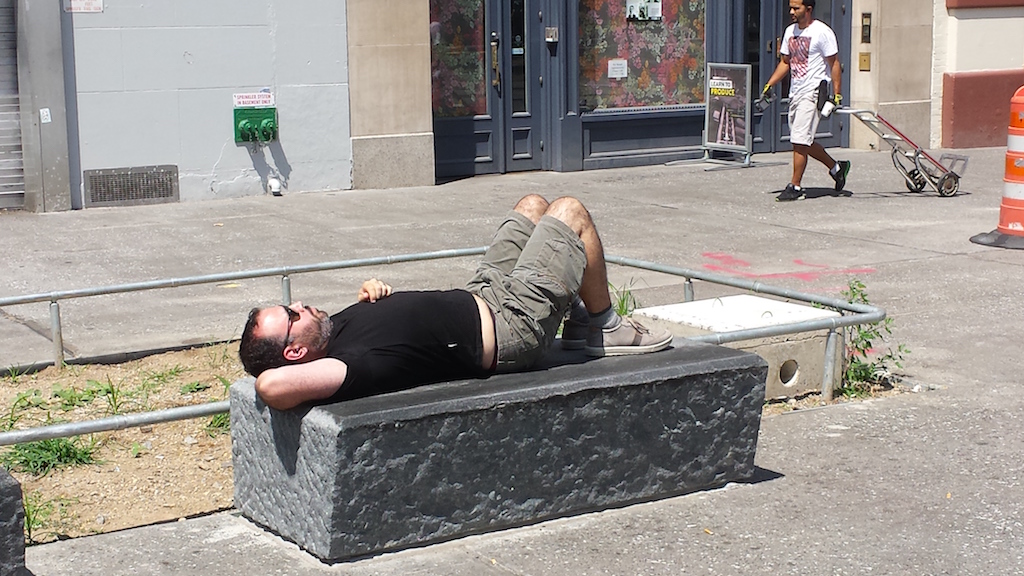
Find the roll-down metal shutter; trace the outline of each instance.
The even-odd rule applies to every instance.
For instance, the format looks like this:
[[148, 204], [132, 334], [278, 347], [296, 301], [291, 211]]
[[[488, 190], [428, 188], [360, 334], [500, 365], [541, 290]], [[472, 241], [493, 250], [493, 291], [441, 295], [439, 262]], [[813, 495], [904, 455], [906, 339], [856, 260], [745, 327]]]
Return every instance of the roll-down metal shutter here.
[[16, 44], [16, 0], [0, 0], [0, 208], [22, 208], [24, 201], [24, 176], [22, 158]]

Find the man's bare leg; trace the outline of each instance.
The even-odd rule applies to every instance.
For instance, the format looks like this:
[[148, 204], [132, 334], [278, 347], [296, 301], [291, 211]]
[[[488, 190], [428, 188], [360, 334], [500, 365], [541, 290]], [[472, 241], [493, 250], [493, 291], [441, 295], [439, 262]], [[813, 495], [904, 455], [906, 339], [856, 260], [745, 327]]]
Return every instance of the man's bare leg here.
[[821, 144], [814, 142], [809, 148], [809, 155], [814, 158], [831, 170], [836, 163], [836, 160], [832, 158]]
[[541, 218], [545, 213], [550, 205], [548, 201], [540, 195], [530, 194], [520, 199], [514, 208], [514, 210], [530, 219], [535, 225], [538, 224]]
[[586, 264], [579, 293], [588, 311], [592, 314], [603, 312], [611, 306], [611, 299], [608, 289], [607, 271], [603, 247], [590, 214], [578, 199], [568, 197], [562, 197], [549, 204], [545, 214], [563, 222], [577, 233], [584, 245], [586, 260]]
[[810, 147], [805, 145], [793, 144], [793, 171], [791, 180], [791, 184], [795, 187], [800, 187], [806, 168]]
[[820, 162], [830, 170], [836, 165], [836, 161], [831, 157], [821, 144], [815, 142], [810, 146], [794, 144], [793, 176], [791, 183], [795, 186], [799, 186], [806, 169], [809, 155]]
[[562, 197], [549, 204], [546, 214], [560, 220], [577, 233], [584, 245], [586, 263], [579, 293], [589, 315], [589, 322], [585, 348], [589, 356], [605, 356], [652, 352], [666, 348], [671, 344], [672, 336], [667, 330], [652, 331], [633, 321], [620, 318], [612, 307], [608, 284], [604, 250], [593, 221], [589, 213], [579, 200], [569, 197]]

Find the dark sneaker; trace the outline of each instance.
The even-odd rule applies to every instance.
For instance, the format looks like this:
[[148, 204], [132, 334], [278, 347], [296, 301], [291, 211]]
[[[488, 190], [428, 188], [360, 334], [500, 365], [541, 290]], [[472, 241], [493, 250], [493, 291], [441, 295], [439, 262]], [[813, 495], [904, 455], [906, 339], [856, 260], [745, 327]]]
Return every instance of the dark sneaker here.
[[851, 161], [838, 160], [839, 170], [832, 178], [835, 180], [835, 191], [842, 191], [846, 184], [847, 176], [851, 168]]
[[638, 354], [654, 352], [667, 348], [672, 342], [672, 334], [666, 330], [651, 330], [629, 318], [622, 318], [619, 326], [612, 329], [590, 328], [586, 343], [586, 354], [590, 356], [612, 356]]
[[786, 186], [785, 190], [776, 197], [776, 201], [781, 202], [785, 202], [799, 200], [805, 197], [802, 189], [798, 189], [791, 183]]
[[589, 331], [589, 324], [574, 321], [569, 317], [563, 322], [561, 336], [561, 345], [563, 349], [570, 350], [579, 350], [585, 347]]

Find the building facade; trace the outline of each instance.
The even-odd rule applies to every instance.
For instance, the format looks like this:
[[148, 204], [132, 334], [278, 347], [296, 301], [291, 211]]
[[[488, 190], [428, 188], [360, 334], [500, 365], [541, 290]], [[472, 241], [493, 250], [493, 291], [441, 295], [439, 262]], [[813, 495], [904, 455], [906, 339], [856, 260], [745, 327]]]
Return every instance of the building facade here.
[[[789, 21], [787, 0], [305, 0], [132, 2], [128, 0], [0, 0], [0, 206], [46, 211], [118, 204], [194, 200], [292, 192], [429, 185], [445, 178], [523, 170], [569, 171], [654, 164], [702, 156], [705, 113], [705, 63], [750, 63], [755, 93], [778, 62], [779, 41]], [[995, 116], [1024, 78], [1024, 0], [817, 0], [816, 16], [835, 28], [840, 46], [846, 103], [879, 111], [924, 147], [1004, 145], [1006, 119]], [[776, 98], [769, 110], [754, 115], [750, 126], [755, 154], [789, 150], [785, 98]], [[266, 142], [239, 142], [236, 106], [258, 94], [276, 109], [277, 135]], [[878, 147], [873, 134], [838, 115], [821, 124], [819, 137], [826, 146]]]

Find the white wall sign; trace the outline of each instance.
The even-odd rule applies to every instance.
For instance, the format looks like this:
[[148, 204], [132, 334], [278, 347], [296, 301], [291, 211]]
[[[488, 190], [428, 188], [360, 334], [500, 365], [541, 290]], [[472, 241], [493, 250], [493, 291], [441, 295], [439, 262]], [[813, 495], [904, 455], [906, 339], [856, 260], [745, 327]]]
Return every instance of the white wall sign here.
[[51, 123], [52, 119], [50, 109], [48, 108], [41, 108], [39, 112], [40, 116], [40, 122], [43, 124]]
[[612, 79], [617, 79], [626, 78], [628, 75], [628, 63], [626, 59], [610, 59], [608, 62], [608, 77]]
[[258, 92], [254, 93], [242, 93], [233, 95], [233, 99], [234, 107], [271, 107], [275, 106], [275, 98], [273, 93], [269, 92]]
[[626, 0], [626, 10], [627, 20], [647, 21], [652, 20], [662, 20], [661, 0]]
[[103, 0], [63, 0], [64, 12], [103, 13]]

